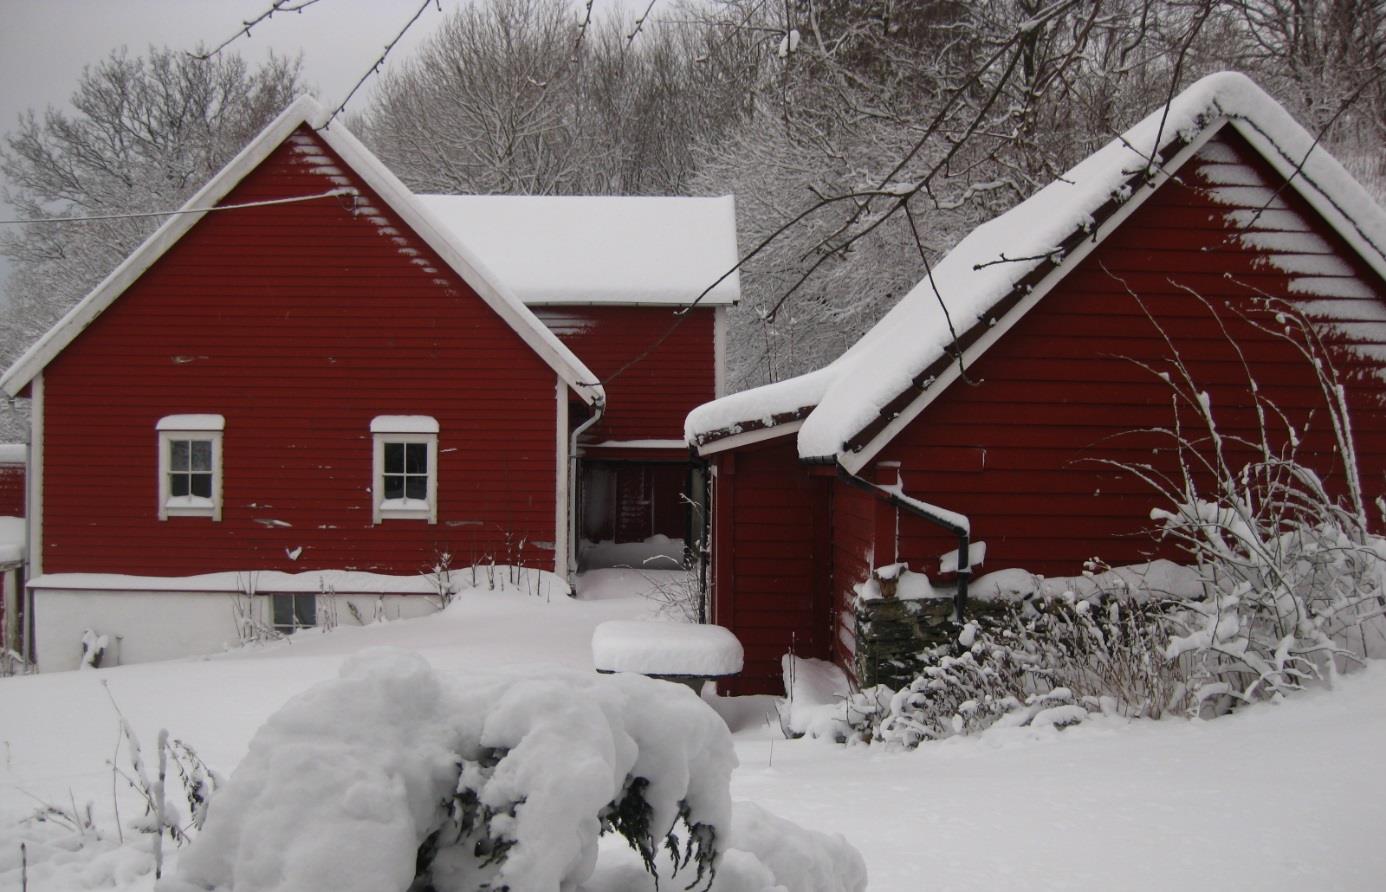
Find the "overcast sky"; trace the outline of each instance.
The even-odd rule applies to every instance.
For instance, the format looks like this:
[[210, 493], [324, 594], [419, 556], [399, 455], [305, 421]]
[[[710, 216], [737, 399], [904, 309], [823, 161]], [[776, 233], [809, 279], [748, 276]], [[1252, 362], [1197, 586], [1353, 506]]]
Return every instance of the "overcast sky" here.
[[[200, 43], [214, 46], [238, 30], [243, 22], [270, 7], [270, 0], [0, 0], [0, 130], [12, 131], [22, 110], [66, 104], [84, 65], [102, 58], [121, 45], [141, 54], [152, 44], [191, 48]], [[259, 61], [270, 51], [283, 54], [303, 53], [305, 77], [325, 104], [337, 105], [419, 6], [420, 0], [319, 0], [298, 13], [281, 13], [254, 29], [251, 37], [232, 45], [250, 61]], [[401, 44], [404, 54], [428, 35], [444, 17], [432, 4]], [[444, 14], [467, 0], [441, 0]], [[12, 208], [0, 203], [0, 220], [13, 218]], [[364, 91], [353, 100], [352, 109], [362, 109]], [[9, 270], [6, 261], [0, 256], [0, 281]]]

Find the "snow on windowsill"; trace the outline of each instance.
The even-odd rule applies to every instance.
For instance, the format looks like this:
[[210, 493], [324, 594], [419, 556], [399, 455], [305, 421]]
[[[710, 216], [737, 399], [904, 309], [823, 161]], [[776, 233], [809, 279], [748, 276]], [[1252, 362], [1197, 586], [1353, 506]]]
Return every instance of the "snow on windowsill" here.
[[214, 508], [213, 500], [207, 497], [189, 495], [187, 496], [171, 496], [166, 499], [165, 504], [166, 509], [173, 510], [201, 510], [210, 511]]
[[631, 672], [659, 676], [699, 676], [712, 677], [732, 675], [740, 672], [743, 664], [743, 647], [732, 631], [720, 626], [677, 623], [615, 620], [601, 623], [593, 633], [592, 648], [594, 668], [606, 672]]
[[155, 428], [160, 431], [222, 431], [225, 427], [225, 421], [224, 416], [217, 414], [183, 414], [161, 417]]
[[408, 433], [437, 434], [440, 428], [436, 419], [431, 416], [417, 415], [385, 415], [373, 418], [370, 427], [372, 433]]
[[431, 515], [431, 509], [429, 503], [425, 500], [403, 498], [399, 499], [385, 499], [380, 504], [379, 511], [381, 519], [428, 519]]

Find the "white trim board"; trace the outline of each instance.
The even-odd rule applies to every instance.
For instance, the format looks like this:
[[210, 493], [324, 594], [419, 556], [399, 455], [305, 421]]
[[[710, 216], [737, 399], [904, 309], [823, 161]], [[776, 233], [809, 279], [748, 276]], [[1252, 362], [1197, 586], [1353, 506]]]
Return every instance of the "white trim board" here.
[[710, 442], [697, 448], [699, 456], [706, 456], [752, 444], [771, 440], [797, 432], [803, 425], [803, 420], [795, 420], [778, 425], [760, 428], [736, 434]]

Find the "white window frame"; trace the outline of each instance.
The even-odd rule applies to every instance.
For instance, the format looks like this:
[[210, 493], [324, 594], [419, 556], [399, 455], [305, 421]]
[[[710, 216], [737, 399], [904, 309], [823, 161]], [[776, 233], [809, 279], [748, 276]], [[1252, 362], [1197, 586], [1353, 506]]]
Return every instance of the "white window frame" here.
[[[222, 482], [223, 478], [222, 443], [225, 421], [222, 415], [198, 414], [165, 416], [156, 423], [158, 460], [158, 516], [161, 521], [183, 516], [208, 517], [218, 523], [222, 518]], [[181, 440], [204, 441], [211, 443], [211, 467], [212, 481], [210, 498], [178, 497], [187, 500], [175, 502], [171, 495], [170, 478], [171, 443]]]
[[[386, 520], [424, 520], [431, 524], [437, 524], [438, 444], [439, 423], [432, 416], [410, 415], [392, 415], [375, 417], [371, 423], [373, 442], [373, 467], [372, 480], [373, 524], [379, 524]], [[384, 453], [386, 444], [423, 444], [427, 446], [426, 506], [422, 507], [405, 507], [392, 505], [384, 497]]]

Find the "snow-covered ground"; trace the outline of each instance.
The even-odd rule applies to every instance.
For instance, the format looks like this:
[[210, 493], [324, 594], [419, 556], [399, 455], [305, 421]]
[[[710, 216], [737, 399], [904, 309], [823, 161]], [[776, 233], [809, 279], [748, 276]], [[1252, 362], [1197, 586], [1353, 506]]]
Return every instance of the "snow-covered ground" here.
[[[733, 729], [740, 766], [732, 777], [732, 794], [809, 828], [842, 833], [865, 854], [872, 890], [969, 889], [1381, 889], [1386, 872], [1386, 848], [1378, 843], [1386, 812], [1386, 666], [1379, 663], [1344, 681], [1335, 692], [1316, 692], [1207, 723], [1095, 720], [1067, 730], [1001, 729], [974, 739], [957, 738], [907, 753], [780, 738], [769, 697], [715, 701]], [[516, 593], [468, 592], [446, 614], [324, 633], [310, 631], [283, 642], [204, 659], [0, 680], [0, 890], [20, 889], [20, 841], [26, 842], [29, 890], [151, 889], [149, 836], [126, 831], [123, 848], [116, 839], [109, 765], [119, 731], [108, 690], [150, 751], [160, 727], [193, 745], [212, 768], [229, 775], [258, 727], [293, 695], [335, 675], [345, 657], [368, 646], [389, 645], [418, 651], [441, 673], [459, 675], [541, 664], [591, 670], [590, 634], [601, 621], [649, 618], [654, 605], [644, 598], [613, 597], [614, 579], [606, 578], [596, 600], [539, 599]], [[81, 809], [90, 800], [101, 841], [79, 846], [61, 827], [23, 822], [42, 803]], [[133, 796], [121, 790], [121, 815], [127, 822], [141, 810]]]

